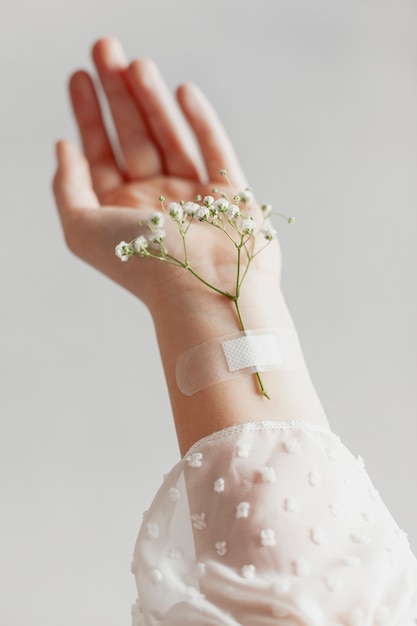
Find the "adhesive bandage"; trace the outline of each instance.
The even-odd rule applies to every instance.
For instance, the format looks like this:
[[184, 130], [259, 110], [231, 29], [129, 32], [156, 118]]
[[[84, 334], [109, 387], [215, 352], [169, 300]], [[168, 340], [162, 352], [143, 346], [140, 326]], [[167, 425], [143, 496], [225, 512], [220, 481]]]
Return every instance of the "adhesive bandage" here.
[[215, 384], [253, 373], [284, 369], [306, 369], [304, 359], [297, 335], [294, 331], [286, 329], [258, 329], [243, 331], [209, 341], [192, 348], [181, 355], [178, 359], [176, 367], [176, 379], [178, 387], [184, 395], [191, 396], [200, 391]]

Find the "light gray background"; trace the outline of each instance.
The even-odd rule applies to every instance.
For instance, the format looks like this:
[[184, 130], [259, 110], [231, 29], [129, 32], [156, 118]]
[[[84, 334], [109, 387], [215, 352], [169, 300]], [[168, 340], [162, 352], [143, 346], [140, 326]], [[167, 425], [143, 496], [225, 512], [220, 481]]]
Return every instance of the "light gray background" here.
[[128, 294], [70, 255], [64, 246], [50, 190], [55, 138], [76, 136], [66, 95], [66, 77], [77, 67], [90, 66], [89, 47], [97, 37], [112, 33], [121, 38], [130, 56], [146, 55], [157, 59], [172, 88], [183, 80], [196, 80], [212, 98], [230, 132], [257, 196], [298, 218], [293, 228], [278, 222], [284, 253], [284, 291], [297, 324], [314, 380], [334, 429], [355, 452], [363, 455], [372, 476], [392, 512], [417, 549], [416, 440], [416, 329], [417, 5], [411, 0], [165, 1], [27, 0], [13, 2], [0, 20], [2, 245], [1, 249], [1, 288], [0, 590], [0, 622], [9, 626], [111, 626], [130, 623], [130, 605], [136, 596], [128, 566], [141, 516], [163, 475], [179, 457], [152, 326], [147, 310]]

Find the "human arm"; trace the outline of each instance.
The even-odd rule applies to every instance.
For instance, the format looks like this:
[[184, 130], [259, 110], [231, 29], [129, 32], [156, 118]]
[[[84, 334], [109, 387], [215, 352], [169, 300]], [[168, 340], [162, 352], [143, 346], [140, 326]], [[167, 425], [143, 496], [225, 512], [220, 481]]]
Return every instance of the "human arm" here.
[[[189, 348], [239, 330], [233, 302], [207, 288], [188, 272], [151, 259], [134, 259], [128, 263], [121, 263], [114, 255], [114, 245], [121, 240], [136, 237], [138, 221], [145, 221], [151, 212], [159, 208], [158, 196], [163, 195], [169, 200], [192, 199], [197, 194], [204, 195], [224, 183], [219, 171], [226, 169], [233, 186], [239, 190], [247, 184], [229, 140], [210, 104], [194, 85], [182, 85], [177, 92], [179, 109], [154, 64], [145, 58], [128, 64], [120, 45], [114, 38], [99, 40], [93, 49], [93, 58], [109, 104], [124, 161], [123, 167], [115, 160], [91, 78], [84, 72], [76, 72], [70, 82], [71, 97], [83, 144], [84, 156], [72, 142], [60, 141], [57, 147], [58, 168], [54, 181], [54, 190], [65, 236], [69, 247], [77, 255], [142, 300], [149, 309], [155, 325], [180, 445], [183, 452], [200, 437], [240, 421], [303, 419], [327, 425], [326, 417], [306, 372], [268, 372], [263, 375], [272, 400], [267, 400], [259, 394], [254, 377], [242, 377], [207, 388], [190, 397], [182, 395], [176, 384], [175, 367], [178, 357]], [[280, 289], [281, 257], [278, 244], [275, 239], [254, 261], [246, 278], [240, 301], [248, 328], [294, 327]], [[234, 281], [236, 265], [234, 251], [223, 243], [215, 230], [204, 230], [201, 223], [189, 232], [188, 247], [198, 269], [213, 284], [220, 284], [228, 291]], [[179, 246], [174, 223], [167, 226], [167, 241]], [[194, 148], [193, 134], [197, 141], [200, 153]], [[204, 255], [200, 252], [204, 234]]]

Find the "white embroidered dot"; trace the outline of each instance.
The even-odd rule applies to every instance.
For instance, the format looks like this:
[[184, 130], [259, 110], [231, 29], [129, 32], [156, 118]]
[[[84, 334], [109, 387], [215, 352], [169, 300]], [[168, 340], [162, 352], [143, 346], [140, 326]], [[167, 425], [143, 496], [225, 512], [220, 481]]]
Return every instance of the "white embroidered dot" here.
[[300, 446], [299, 441], [294, 438], [290, 438], [283, 442], [283, 448], [286, 453], [291, 454], [295, 453], [299, 450]]
[[227, 552], [227, 545], [226, 541], [220, 541], [215, 544], [216, 553], [220, 556], [224, 556]]
[[215, 492], [220, 493], [224, 491], [225, 482], [223, 478], [218, 478], [214, 483], [214, 484], [213, 488]]
[[299, 511], [300, 509], [300, 504], [297, 498], [293, 496], [292, 496], [285, 499], [284, 498], [283, 504], [283, 508], [288, 512], [295, 513]]
[[158, 569], [153, 569], [150, 574], [152, 582], [156, 584], [162, 581], [163, 580], [163, 576], [160, 570]]
[[247, 442], [242, 442], [238, 444], [237, 444], [236, 448], [237, 452], [237, 456], [240, 458], [244, 458], [248, 457], [248, 455], [250, 448], [250, 444]]
[[324, 576], [323, 581], [325, 585], [329, 591], [335, 591], [339, 586], [340, 588], [340, 581], [336, 576], [332, 575], [328, 575]]
[[334, 517], [338, 518], [342, 518], [344, 515], [344, 513], [342, 507], [338, 504], [330, 504], [329, 507], [330, 511]]
[[184, 558], [184, 553], [181, 547], [172, 547], [174, 548], [170, 548], [167, 552], [167, 556], [172, 559], [180, 559]]
[[342, 563], [347, 566], [350, 567], [354, 567], [360, 565], [361, 561], [360, 557], [354, 556], [346, 556], [341, 559]]
[[375, 519], [375, 518], [374, 514], [368, 511], [363, 511], [361, 514], [362, 518], [367, 522], [370, 523], [374, 521]]
[[318, 470], [313, 470], [309, 472], [308, 477], [309, 484], [314, 487], [317, 487], [321, 485], [321, 476]]
[[264, 466], [260, 471], [261, 477], [263, 482], [275, 482], [276, 478], [276, 474], [274, 468], [270, 466]]
[[131, 562], [131, 567], [130, 565], [131, 572], [132, 574], [136, 574], [137, 570], [137, 566], [135, 561], [133, 559]]
[[371, 541], [370, 540], [369, 536], [364, 533], [359, 532], [355, 532], [351, 534], [351, 539], [356, 543], [368, 543]]
[[174, 503], [178, 502], [179, 498], [179, 490], [174, 487], [173, 487], [169, 489], [168, 494], [168, 498], [170, 502]]
[[151, 539], [155, 539], [158, 538], [159, 534], [159, 527], [157, 523], [152, 523], [150, 522], [145, 525], [146, 533], [147, 537]]
[[247, 518], [249, 514], [250, 504], [247, 502], [241, 502], [237, 505], [236, 510], [236, 518]]
[[206, 572], [206, 564], [202, 562], [198, 562], [195, 568], [197, 577], [199, 577], [203, 576]]
[[192, 525], [195, 529], [202, 530], [206, 528], [205, 515], [205, 513], [201, 512], [203, 513], [196, 513], [191, 515]]
[[311, 570], [310, 566], [307, 560], [303, 558], [297, 558], [299, 559], [295, 559], [292, 563], [292, 567], [293, 573], [297, 576], [301, 577], [309, 575]]
[[330, 461], [336, 461], [337, 459], [337, 455], [334, 451], [329, 448], [327, 448], [326, 451], [327, 456]]
[[243, 577], [247, 579], [252, 579], [255, 577], [256, 571], [255, 567], [253, 564], [249, 564], [242, 567], [241, 572]]
[[314, 528], [310, 529], [310, 538], [312, 542], [318, 545], [322, 545], [326, 543], [326, 535], [323, 529], [321, 528]]
[[187, 460], [188, 465], [193, 468], [197, 468], [202, 466], [202, 460], [203, 456], [202, 453], [192, 453], [192, 454], [188, 456], [186, 460]]
[[271, 529], [262, 529], [260, 533], [261, 541], [262, 545], [266, 547], [273, 546], [276, 544], [276, 540], [274, 531]]
[[368, 493], [371, 500], [375, 502], [379, 500], [380, 499], [380, 495], [378, 490], [374, 487], [373, 486], [369, 488]]

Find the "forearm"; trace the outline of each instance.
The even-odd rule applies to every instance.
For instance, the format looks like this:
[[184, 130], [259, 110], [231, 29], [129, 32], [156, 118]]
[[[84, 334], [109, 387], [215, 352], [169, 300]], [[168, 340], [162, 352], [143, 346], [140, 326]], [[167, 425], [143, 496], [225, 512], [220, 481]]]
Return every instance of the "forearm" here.
[[[270, 396], [270, 401], [261, 395], [255, 375], [246, 375], [208, 387], [190, 396], [184, 395], [178, 387], [175, 374], [177, 359], [186, 351], [205, 342], [238, 332], [239, 326], [233, 302], [223, 297], [210, 292], [203, 296], [190, 292], [174, 299], [172, 303], [164, 301], [154, 308], [153, 317], [172, 407], [180, 447], [183, 454], [198, 439], [228, 426], [242, 422], [268, 420], [305, 420], [328, 426], [325, 414], [306, 369], [298, 370], [284, 369], [262, 373], [262, 377]], [[242, 309], [247, 329], [274, 328], [295, 329], [280, 289], [274, 288], [269, 292], [267, 302], [252, 290]], [[200, 367], [206, 367], [203, 361]]]

